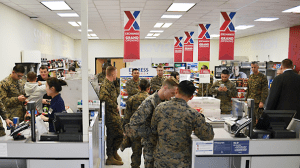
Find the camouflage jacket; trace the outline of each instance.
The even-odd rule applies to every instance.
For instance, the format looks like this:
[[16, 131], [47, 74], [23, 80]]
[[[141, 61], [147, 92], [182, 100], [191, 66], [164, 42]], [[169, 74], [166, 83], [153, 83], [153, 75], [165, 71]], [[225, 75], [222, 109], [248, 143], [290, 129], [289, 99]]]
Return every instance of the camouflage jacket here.
[[163, 83], [163, 81], [167, 78], [163, 77], [165, 76], [161, 77], [156, 76], [152, 78], [150, 84], [152, 90], [155, 91], [160, 89]]
[[147, 92], [143, 91], [140, 91], [140, 92], [134, 95], [127, 100], [126, 105], [124, 120], [124, 125], [128, 123], [129, 123], [130, 119], [133, 114], [138, 108], [143, 101], [149, 96]]
[[158, 95], [158, 92], [156, 92], [150, 96], [147, 97], [138, 108], [134, 113], [130, 119], [129, 126], [130, 124], [130, 128], [137, 132], [138, 136], [145, 138], [151, 133], [151, 121], [154, 110], [158, 104], [162, 102]]
[[106, 78], [106, 74], [102, 72], [100, 73], [99, 73], [96, 75], [98, 79], [98, 83], [102, 83], [105, 78]]
[[205, 122], [205, 117], [194, 109], [188, 106], [187, 102], [185, 100], [178, 98], [173, 98], [172, 100], [159, 104], [156, 108], [153, 115], [151, 125], [151, 129], [153, 134], [158, 136], [158, 141], [154, 155], [154, 160], [159, 163], [161, 161], [168, 164], [167, 167], [187, 167], [191, 166], [191, 159], [192, 143], [191, 136], [193, 129], [196, 136], [202, 140], [212, 140], [214, 136], [213, 129], [211, 125]]
[[[215, 97], [221, 100], [221, 111], [224, 112], [230, 112], [232, 110], [231, 99], [232, 97], [236, 97], [237, 93], [236, 86], [234, 83], [229, 80], [225, 82], [224, 82], [221, 80], [217, 81], [216, 81], [212, 86], [209, 91], [210, 91], [210, 94], [215, 95], [217, 96]], [[222, 91], [218, 91], [218, 87], [219, 88], [221, 84], [225, 84], [224, 85], [227, 89], [227, 91], [226, 92]]]
[[[212, 94], [209, 94], [209, 90], [213, 84], [213, 77], [214, 76], [210, 75], [210, 83], [206, 84], [208, 83], [203, 84], [203, 96], [206, 96], [206, 92], [209, 96], [210, 95]], [[197, 94], [197, 96], [202, 97], [202, 83], [199, 83], [198, 86], [199, 86]]]
[[119, 111], [117, 109], [118, 106], [117, 101], [118, 93], [117, 95], [117, 90], [113, 82], [109, 81], [106, 77], [101, 85], [99, 94], [99, 98], [101, 101], [105, 101], [105, 123], [115, 123], [115, 121], [120, 122], [121, 122], [120, 119]]
[[[0, 102], [0, 115], [2, 118], [4, 122], [7, 118], [7, 115], [5, 111], [5, 108], [2, 102]], [[0, 118], [0, 137], [6, 135], [5, 132], [5, 130], [3, 126], [2, 120]]]
[[24, 120], [24, 117], [26, 110], [23, 104], [23, 102], [21, 102], [18, 100], [18, 96], [23, 95], [25, 95], [24, 84], [23, 86], [24, 83], [19, 80], [13, 80], [11, 76], [8, 76], [8, 77], [1, 81], [0, 84], [0, 99], [4, 105], [7, 113], [7, 117], [11, 120], [13, 120], [13, 117], [19, 117], [19, 120], [20, 122]]
[[268, 96], [268, 83], [267, 79], [265, 75], [259, 72], [259, 74], [257, 75], [253, 75], [255, 74], [250, 75], [248, 82], [247, 94], [247, 98], [255, 99], [254, 100], [255, 103], [259, 103], [261, 102], [265, 103], [266, 100]]
[[136, 83], [133, 79], [131, 79], [127, 81], [126, 84], [126, 88], [128, 95], [128, 99], [132, 96], [138, 93], [139, 91], [138, 87], [139, 85], [139, 79]]

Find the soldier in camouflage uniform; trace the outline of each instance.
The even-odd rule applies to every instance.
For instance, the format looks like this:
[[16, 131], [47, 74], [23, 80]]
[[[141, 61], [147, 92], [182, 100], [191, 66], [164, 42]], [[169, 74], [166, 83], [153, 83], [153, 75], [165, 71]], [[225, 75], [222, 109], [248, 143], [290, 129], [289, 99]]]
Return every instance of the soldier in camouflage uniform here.
[[123, 138], [123, 133], [122, 129], [121, 120], [118, 109], [117, 98], [118, 97], [117, 90], [115, 86], [113, 81], [116, 80], [117, 73], [117, 69], [115, 67], [109, 66], [106, 70], [106, 77], [103, 82], [101, 86], [99, 94], [100, 98], [101, 101], [105, 101], [105, 124], [107, 128], [107, 152], [108, 159], [106, 160], [106, 164], [109, 165], [123, 165], [122, 158], [118, 155], [117, 151], [119, 148], [122, 142]]
[[126, 88], [128, 95], [128, 99], [132, 96], [138, 93], [139, 91], [139, 87], [138, 89], [139, 83], [139, 70], [136, 68], [135, 67], [132, 71], [132, 75], [133, 77], [132, 79], [127, 81], [126, 84]]
[[[133, 114], [138, 108], [141, 103], [149, 96], [148, 94], [150, 90], [150, 82], [146, 79], [141, 79], [138, 86], [140, 90], [141, 91], [131, 97], [126, 103], [126, 107], [124, 121], [124, 125], [128, 123], [129, 123], [130, 119]], [[130, 139], [132, 146], [132, 152], [133, 152], [131, 156], [131, 167], [134, 168], [139, 168], [141, 163], [142, 146], [141, 141], [141, 137], [133, 138], [134, 137], [130, 138]]]
[[11, 120], [13, 120], [13, 117], [19, 117], [20, 122], [24, 120], [24, 115], [25, 117], [26, 110], [24, 106], [24, 102], [26, 101], [24, 86], [24, 83], [19, 80], [23, 77], [25, 71], [24, 67], [20, 65], [16, 65], [13, 69], [12, 73], [7, 77], [0, 82], [0, 93], [1, 91], [0, 99], [4, 105], [6, 109], [7, 113], [7, 117]]
[[157, 69], [157, 76], [156, 76], [151, 79], [151, 83], [150, 84], [152, 92], [154, 92], [160, 89], [162, 85], [164, 80], [167, 79], [162, 75], [164, 74], [164, 70], [162, 66], [160, 65], [158, 65], [156, 71]]
[[106, 62], [102, 64], [102, 72], [97, 74], [96, 76], [98, 79], [98, 83], [102, 83], [103, 81], [106, 77], [106, 69], [108, 66], [112, 66], [107, 64], [109, 63]]
[[212, 140], [214, 136], [213, 129], [211, 125], [205, 122], [205, 117], [194, 109], [188, 106], [187, 102], [192, 98], [195, 90], [195, 87], [192, 82], [186, 80], [179, 83], [177, 90], [176, 88], [175, 98], [169, 101], [159, 104], [156, 108], [153, 115], [151, 125], [152, 132], [158, 139], [156, 147], [154, 154], [154, 167], [179, 168], [187, 168], [191, 167], [191, 153], [192, 143], [191, 136], [193, 129], [196, 136], [202, 140]]
[[[210, 83], [206, 84], [208, 83], [204, 83], [203, 86], [203, 96], [202, 93], [202, 83], [199, 83], [198, 87], [198, 91], [196, 95], [196, 96], [200, 97], [204, 96], [205, 97], [206, 95], [211, 96], [211, 93], [210, 95], [209, 90], [213, 84], [213, 77], [214, 76], [210, 75]], [[208, 70], [208, 67], [205, 65], [204, 64], [201, 68], [201, 70]]]
[[[9, 118], [8, 120], [7, 115], [5, 111], [5, 108], [2, 102], [0, 100], [0, 115], [4, 121], [5, 121], [7, 126], [13, 125], [13, 123]], [[6, 135], [5, 132], [5, 130], [3, 126], [2, 120], [0, 118], [0, 137]]]
[[254, 99], [255, 106], [254, 115], [253, 121], [257, 121], [255, 122], [253, 122], [254, 126], [256, 125], [258, 119], [260, 118], [259, 108], [264, 108], [264, 104], [268, 96], [268, 82], [266, 76], [258, 71], [259, 67], [256, 61], [251, 63], [251, 67], [253, 74], [251, 75], [250, 76], [248, 81], [247, 96], [245, 97], [249, 98]]
[[[176, 80], [174, 78], [170, 78], [166, 80], [165, 80], [161, 89], [145, 99], [134, 114], [132, 116], [128, 125], [125, 126], [127, 135], [131, 137], [135, 137], [139, 136], [142, 137], [142, 143], [144, 147], [143, 153], [144, 155], [144, 164], [145, 168], [153, 168], [154, 164], [153, 152], [155, 147], [156, 143], [155, 139], [151, 133], [151, 120], [153, 112], [157, 105], [163, 101], [168, 100], [175, 95], [175, 88], [176, 90], [178, 84]], [[136, 134], [129, 132], [134, 132], [135, 130]]]
[[[230, 114], [232, 107], [231, 99], [232, 97], [236, 97], [237, 93], [236, 86], [234, 83], [229, 80], [228, 81], [229, 75], [229, 71], [227, 70], [223, 70], [221, 75], [221, 79], [223, 80], [217, 81], [216, 81], [210, 89], [210, 94], [215, 95], [217, 96], [215, 97], [221, 100], [221, 113], [224, 114]], [[224, 85], [222, 88], [221, 85]]]

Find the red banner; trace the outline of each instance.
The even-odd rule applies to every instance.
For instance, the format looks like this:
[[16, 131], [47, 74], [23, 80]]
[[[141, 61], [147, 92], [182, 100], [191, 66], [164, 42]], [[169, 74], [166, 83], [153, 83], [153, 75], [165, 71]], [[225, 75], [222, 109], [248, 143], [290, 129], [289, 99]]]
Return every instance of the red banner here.
[[189, 69], [180, 69], [180, 72], [178, 73], [183, 74], [191, 74], [191, 70]]
[[221, 12], [221, 24], [220, 28], [219, 47], [219, 60], [234, 60], [234, 47], [235, 33], [235, 29], [232, 20], [236, 13], [237, 12], [230, 12], [229, 15], [225, 12]]
[[140, 29], [139, 25], [140, 20], [139, 17], [140, 11], [136, 11], [132, 12], [128, 11], [124, 11], [125, 15], [124, 16], [124, 57], [123, 61], [126, 62], [132, 62], [132, 61], [140, 59]]
[[175, 37], [174, 50], [174, 62], [182, 62], [182, 47], [183, 49], [182, 45], [183, 46], [181, 42], [181, 39], [182, 41], [183, 37]]
[[194, 42], [192, 38], [192, 36], [194, 33], [193, 31], [189, 32], [185, 31], [187, 32], [183, 32], [185, 33], [185, 38], [186, 36], [184, 43], [184, 62], [193, 62], [193, 50]]
[[296, 65], [296, 71], [300, 71], [300, 39], [300, 26], [293, 26], [295, 27], [290, 27], [289, 47], [289, 49], [288, 58], [292, 60], [294, 65]]
[[198, 61], [210, 61], [210, 36], [208, 32], [208, 28], [210, 27], [210, 24], [205, 24], [207, 25], [201, 24], [199, 24], [198, 29], [199, 34], [198, 35]]

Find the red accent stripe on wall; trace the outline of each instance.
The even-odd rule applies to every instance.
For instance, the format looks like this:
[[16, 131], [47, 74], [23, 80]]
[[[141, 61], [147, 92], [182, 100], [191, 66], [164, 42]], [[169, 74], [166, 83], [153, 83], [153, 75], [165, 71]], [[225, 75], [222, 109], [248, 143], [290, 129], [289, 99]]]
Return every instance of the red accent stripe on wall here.
[[289, 49], [288, 58], [292, 60], [294, 65], [296, 65], [296, 69], [298, 73], [300, 70], [300, 25], [297, 26], [291, 27], [290, 28], [289, 45]]

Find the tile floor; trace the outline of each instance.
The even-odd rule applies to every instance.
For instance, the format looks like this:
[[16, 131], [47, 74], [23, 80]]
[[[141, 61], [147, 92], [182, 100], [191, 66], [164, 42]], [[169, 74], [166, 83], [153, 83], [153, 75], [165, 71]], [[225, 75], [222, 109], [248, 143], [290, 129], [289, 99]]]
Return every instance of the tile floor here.
[[[119, 149], [118, 152], [118, 153], [122, 159], [124, 163], [125, 164], [121, 166], [115, 165], [105, 165], [105, 168], [130, 168], [131, 166], [130, 167], [131, 161], [131, 156], [132, 152], [131, 148], [126, 148], [122, 153]], [[144, 168], [144, 160], [143, 155], [141, 159], [141, 164], [140, 168]]]

